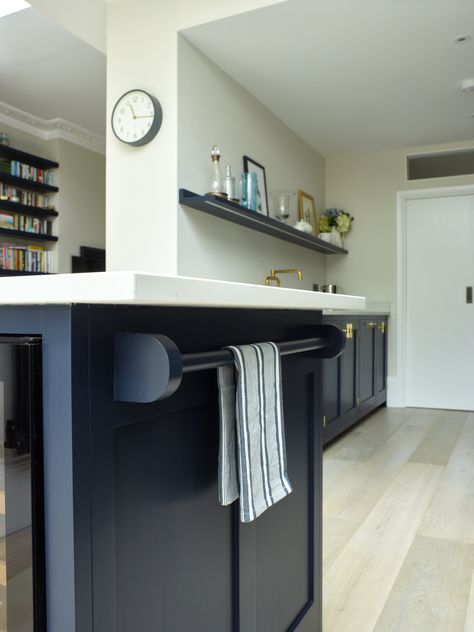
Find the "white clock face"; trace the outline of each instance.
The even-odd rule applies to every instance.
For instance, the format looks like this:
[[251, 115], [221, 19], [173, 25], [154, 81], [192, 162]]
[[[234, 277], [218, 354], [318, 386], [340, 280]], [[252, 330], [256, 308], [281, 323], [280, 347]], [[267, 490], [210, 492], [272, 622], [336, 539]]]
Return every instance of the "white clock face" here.
[[161, 123], [161, 116], [157, 126], [155, 105], [150, 95], [141, 90], [132, 90], [121, 97], [115, 106], [112, 116], [112, 124], [113, 130], [118, 139], [126, 143], [140, 145], [152, 139], [158, 130]]

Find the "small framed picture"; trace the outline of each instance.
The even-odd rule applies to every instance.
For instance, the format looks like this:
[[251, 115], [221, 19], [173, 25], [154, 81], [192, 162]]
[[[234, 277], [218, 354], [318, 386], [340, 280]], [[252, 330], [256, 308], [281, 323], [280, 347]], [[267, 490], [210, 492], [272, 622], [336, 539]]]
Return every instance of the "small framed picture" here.
[[308, 194], [303, 191], [299, 190], [298, 193], [298, 201], [299, 215], [300, 219], [312, 225], [312, 229], [313, 235], [317, 235], [318, 231], [317, 218], [316, 214], [314, 198]]
[[255, 173], [257, 177], [257, 212], [264, 215], [268, 216], [269, 212], [266, 178], [264, 167], [249, 157], [244, 155], [243, 159], [244, 169], [244, 173]]

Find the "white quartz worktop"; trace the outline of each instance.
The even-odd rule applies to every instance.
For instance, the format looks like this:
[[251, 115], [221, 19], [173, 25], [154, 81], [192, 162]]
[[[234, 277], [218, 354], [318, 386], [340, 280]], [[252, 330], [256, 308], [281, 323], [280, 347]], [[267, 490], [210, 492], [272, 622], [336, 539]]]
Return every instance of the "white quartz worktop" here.
[[[366, 299], [366, 307], [362, 310], [359, 309], [351, 311], [351, 314], [357, 315], [378, 316], [389, 316], [391, 313], [391, 305], [390, 301], [379, 301]], [[347, 310], [333, 309], [323, 309], [323, 315], [332, 315], [334, 316], [347, 314]]]
[[128, 272], [112, 272], [0, 278], [0, 305], [33, 305], [82, 303], [222, 307], [267, 309], [364, 310], [366, 302], [364, 297], [317, 292], [187, 277], [160, 275], [126, 271]]

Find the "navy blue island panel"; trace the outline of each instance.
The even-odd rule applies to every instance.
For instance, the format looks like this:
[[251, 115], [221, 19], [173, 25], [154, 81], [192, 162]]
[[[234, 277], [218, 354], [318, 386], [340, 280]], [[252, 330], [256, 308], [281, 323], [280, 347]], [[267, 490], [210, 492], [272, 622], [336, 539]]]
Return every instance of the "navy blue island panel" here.
[[[0, 334], [35, 334], [41, 336], [43, 349], [43, 415], [45, 479], [46, 576], [48, 632], [258, 632], [321, 632], [321, 468], [320, 361], [311, 351], [282, 357], [283, 389], [289, 476], [295, 492], [248, 525], [239, 524], [237, 505], [220, 507], [217, 489], [218, 421], [216, 370], [203, 370], [184, 374], [180, 386], [172, 396], [149, 404], [114, 401], [114, 334], [126, 332], [167, 335], [184, 354], [215, 350], [227, 345], [272, 340], [276, 342], [307, 338], [322, 319], [319, 311], [100, 305], [76, 305], [0, 307]], [[131, 381], [143, 379], [133, 362], [129, 367]]]

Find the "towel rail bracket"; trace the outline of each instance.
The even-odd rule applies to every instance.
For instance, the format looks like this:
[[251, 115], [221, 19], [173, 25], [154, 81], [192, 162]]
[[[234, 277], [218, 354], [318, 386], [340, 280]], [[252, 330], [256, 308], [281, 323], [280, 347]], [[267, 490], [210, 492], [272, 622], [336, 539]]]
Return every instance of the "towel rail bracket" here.
[[165, 335], [157, 334], [127, 333], [116, 333], [114, 337], [114, 401], [141, 403], [148, 403], [168, 397], [177, 390], [181, 382], [183, 370], [181, 353], [175, 343]]
[[[140, 333], [122, 332], [114, 335], [114, 400], [120, 402], [149, 403], [169, 397], [179, 388], [184, 373], [213, 369], [233, 363], [233, 356], [229, 350], [223, 349], [182, 355], [176, 344], [165, 335]], [[324, 359], [337, 357], [344, 351], [345, 337], [338, 327], [327, 324], [309, 326], [301, 332], [306, 334], [306, 338], [278, 343], [281, 355], [283, 356], [306, 352], [310, 358]]]

